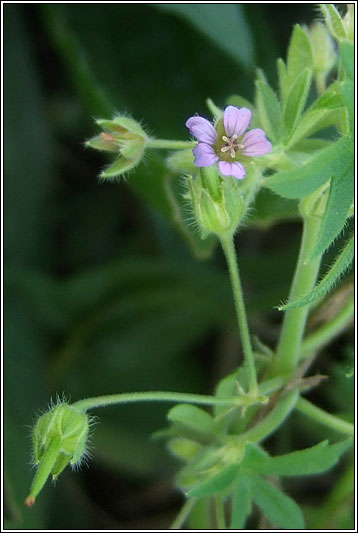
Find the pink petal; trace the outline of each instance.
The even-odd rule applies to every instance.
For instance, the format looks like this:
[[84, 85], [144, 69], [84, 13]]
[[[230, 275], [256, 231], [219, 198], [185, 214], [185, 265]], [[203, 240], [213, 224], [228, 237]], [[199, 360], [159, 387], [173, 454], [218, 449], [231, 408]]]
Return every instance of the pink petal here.
[[210, 166], [215, 163], [219, 159], [215, 152], [213, 148], [209, 145], [204, 143], [199, 143], [193, 150], [193, 154], [195, 158], [194, 160], [194, 164], [199, 167], [203, 167]]
[[219, 161], [218, 165], [220, 173], [224, 176], [230, 176], [234, 177], [238, 179], [242, 179], [244, 178], [246, 173], [244, 168], [240, 163], [236, 162], [232, 163], [224, 161]]
[[248, 126], [251, 119], [251, 111], [246, 108], [239, 108], [232, 106], [226, 107], [224, 112], [223, 119], [224, 126], [227, 136], [231, 136], [235, 134], [239, 137], [244, 133]]
[[242, 143], [246, 145], [244, 146], [249, 146], [256, 143], [258, 139], [259, 140], [261, 141], [261, 140], [265, 139], [265, 131], [259, 128], [255, 128], [257, 129], [253, 129], [246, 133], [244, 137], [243, 138]]
[[217, 133], [215, 129], [211, 123], [206, 119], [202, 117], [198, 116], [193, 116], [188, 119], [185, 124], [189, 130], [191, 135], [196, 138], [200, 142], [210, 144], [214, 144], [217, 140]]
[[265, 132], [261, 129], [253, 129], [244, 136], [242, 141], [243, 147], [242, 154], [246, 156], [260, 156], [265, 154], [269, 152], [272, 147], [271, 143], [267, 140], [265, 136]]

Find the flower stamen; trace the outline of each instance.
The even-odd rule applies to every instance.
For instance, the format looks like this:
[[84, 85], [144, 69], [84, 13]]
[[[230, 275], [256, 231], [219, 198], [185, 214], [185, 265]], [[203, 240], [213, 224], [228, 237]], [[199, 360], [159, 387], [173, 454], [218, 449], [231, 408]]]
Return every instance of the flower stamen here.
[[225, 136], [227, 135], [222, 136], [222, 140], [226, 143], [225, 144], [221, 149], [220, 151], [224, 153], [228, 151], [230, 151], [231, 158], [235, 158], [237, 150], [243, 146], [238, 144], [238, 135], [235, 134], [231, 136]]

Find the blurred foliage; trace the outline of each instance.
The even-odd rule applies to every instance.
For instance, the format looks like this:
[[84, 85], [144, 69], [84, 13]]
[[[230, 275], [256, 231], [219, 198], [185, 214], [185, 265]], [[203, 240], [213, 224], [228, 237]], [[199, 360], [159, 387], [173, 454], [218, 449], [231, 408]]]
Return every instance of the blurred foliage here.
[[[63, 392], [74, 400], [90, 395], [127, 391], [156, 389], [211, 393], [217, 381], [236, 366], [240, 358], [229, 284], [222, 255], [217, 250], [209, 262], [197, 261], [175, 221], [163, 185], [166, 179], [163, 153], [142, 164], [126, 183], [98, 183], [96, 177], [104, 162], [101, 155], [84, 150], [83, 142], [93, 133], [93, 117], [123, 110], [140, 119], [157, 137], [186, 138], [185, 119], [194, 112], [206, 114], [205, 99], [210, 96], [221, 106], [232, 93], [252, 99], [255, 67], [260, 66], [272, 81], [277, 56], [284, 56], [293, 23], [312, 21], [315, 15], [313, 4], [288, 4], [275, 4], [194, 6], [107, 4], [5, 4], [4, 103], [5, 152], [4, 212], [5, 394], [5, 441], [6, 527], [10, 529], [167, 529], [182, 500], [170, 483], [175, 465], [160, 443], [150, 440], [150, 434], [164, 425], [167, 405], [111, 407], [100, 413], [93, 440], [93, 458], [89, 468], [75, 474], [67, 471], [54, 489], [48, 486], [32, 510], [22, 507], [31, 480], [29, 430], [35, 414], [46, 407], [50, 397]], [[280, 315], [273, 307], [285, 299], [296, 256], [299, 232], [294, 201], [277, 202], [277, 197], [265, 190], [236, 242], [253, 327], [265, 342], [274, 346]], [[352, 337], [346, 335], [337, 340], [322, 366], [331, 379], [320, 391], [321, 404], [351, 417], [346, 375], [351, 367]], [[311, 445], [314, 438], [326, 438], [326, 432], [301, 421], [304, 432], [298, 436], [293, 423], [273, 441], [274, 451], [298, 438]], [[317, 508], [312, 510], [311, 496], [315, 494], [315, 479], [308, 492], [303, 484], [294, 489], [298, 499], [307, 504], [307, 519], [313, 527], [329, 527]], [[337, 523], [350, 524], [345, 497], [332, 494], [327, 504], [337, 515]], [[179, 177], [172, 177], [172, 187], [180, 189]], [[236, 31], [236, 35], [229, 40], [224, 31]], [[327, 499], [326, 488], [320, 487], [322, 499]], [[336, 477], [349, 475], [335, 471]]]

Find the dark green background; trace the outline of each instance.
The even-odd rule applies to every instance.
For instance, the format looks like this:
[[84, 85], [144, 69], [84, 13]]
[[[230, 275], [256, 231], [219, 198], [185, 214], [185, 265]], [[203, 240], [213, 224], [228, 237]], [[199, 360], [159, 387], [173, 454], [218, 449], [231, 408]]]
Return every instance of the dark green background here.
[[[150, 434], [165, 426], [166, 405], [119, 406], [95, 412], [99, 416], [92, 439], [93, 459], [78, 473], [65, 471], [54, 489], [49, 482], [32, 510], [22, 507], [32, 476], [30, 462], [30, 426], [51, 399], [63, 393], [73, 401], [91, 395], [138, 390], [175, 390], [210, 394], [218, 380], [233, 369], [241, 358], [225, 264], [218, 249], [208, 262], [195, 258], [178, 230], [168, 221], [160, 187], [164, 154], [147, 159], [125, 183], [100, 183], [96, 177], [106, 162], [104, 155], [84, 149], [84, 141], [96, 133], [93, 117], [109, 117], [114, 110], [128, 112], [158, 137], [188, 139], [185, 120], [196, 111], [208, 116], [204, 100], [209, 96], [221, 107], [232, 93], [252, 98], [256, 66], [263, 68], [274, 86], [276, 57], [284, 57], [293, 23], [311, 23], [316, 13], [313, 4], [236, 5], [239, 26], [234, 33], [218, 3], [219, 41], [209, 32], [203, 33], [185, 15], [176, 16], [175, 6], [114, 4], [21, 4], [4, 6], [4, 101], [5, 165], [4, 169], [5, 381], [5, 447], [6, 527], [18, 529], [150, 529], [167, 528], [183, 499], [173, 486], [176, 463], [165, 450], [165, 443], [151, 440]], [[295, 221], [273, 226], [267, 223], [272, 216], [263, 202], [255, 214], [262, 227], [249, 223], [237, 238], [238, 252], [253, 330], [269, 345], [274, 346], [280, 317], [273, 307], [285, 299], [297, 251], [299, 226]], [[322, 362], [318, 369], [331, 375], [330, 387], [321, 386], [319, 398], [331, 408], [345, 412], [350, 411], [340, 392], [351, 386], [344, 376], [351, 338], [346, 336], [336, 346], [328, 366]], [[272, 444], [274, 451], [309, 445], [326, 436], [296, 417]], [[335, 473], [306, 484], [290, 487], [291, 493], [300, 503], [320, 506]], [[295, 429], [298, 422], [303, 425], [299, 433]], [[311, 510], [313, 524], [319, 520]]]

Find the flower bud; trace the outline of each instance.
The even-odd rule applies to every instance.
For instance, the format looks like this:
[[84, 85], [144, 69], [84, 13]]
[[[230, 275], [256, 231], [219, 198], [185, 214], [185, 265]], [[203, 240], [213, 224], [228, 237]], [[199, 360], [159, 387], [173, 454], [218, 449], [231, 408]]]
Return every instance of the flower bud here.
[[201, 230], [202, 238], [205, 238], [208, 234], [213, 233], [219, 236], [229, 233], [233, 233], [236, 229], [246, 210], [246, 205], [240, 191], [240, 185], [236, 180], [220, 177], [215, 166], [205, 167], [200, 169], [200, 176], [188, 176], [189, 194], [196, 220]]
[[90, 422], [89, 416], [64, 402], [61, 402], [46, 413], [39, 417], [34, 427], [32, 436], [33, 440], [33, 459], [37, 469], [31, 487], [30, 492], [25, 501], [26, 506], [32, 506], [37, 496], [45, 484], [48, 477], [52, 475], [55, 480], [68, 464], [75, 466], [80, 464], [86, 456], [86, 447], [88, 438]]
[[148, 138], [145, 132], [138, 122], [128, 116], [117, 115], [111, 120], [101, 119], [97, 119], [96, 122], [105, 131], [85, 142], [86, 146], [98, 150], [111, 152], [119, 154], [120, 157], [117, 159], [101, 173], [101, 178], [111, 178], [121, 175], [135, 167], [143, 157]]

